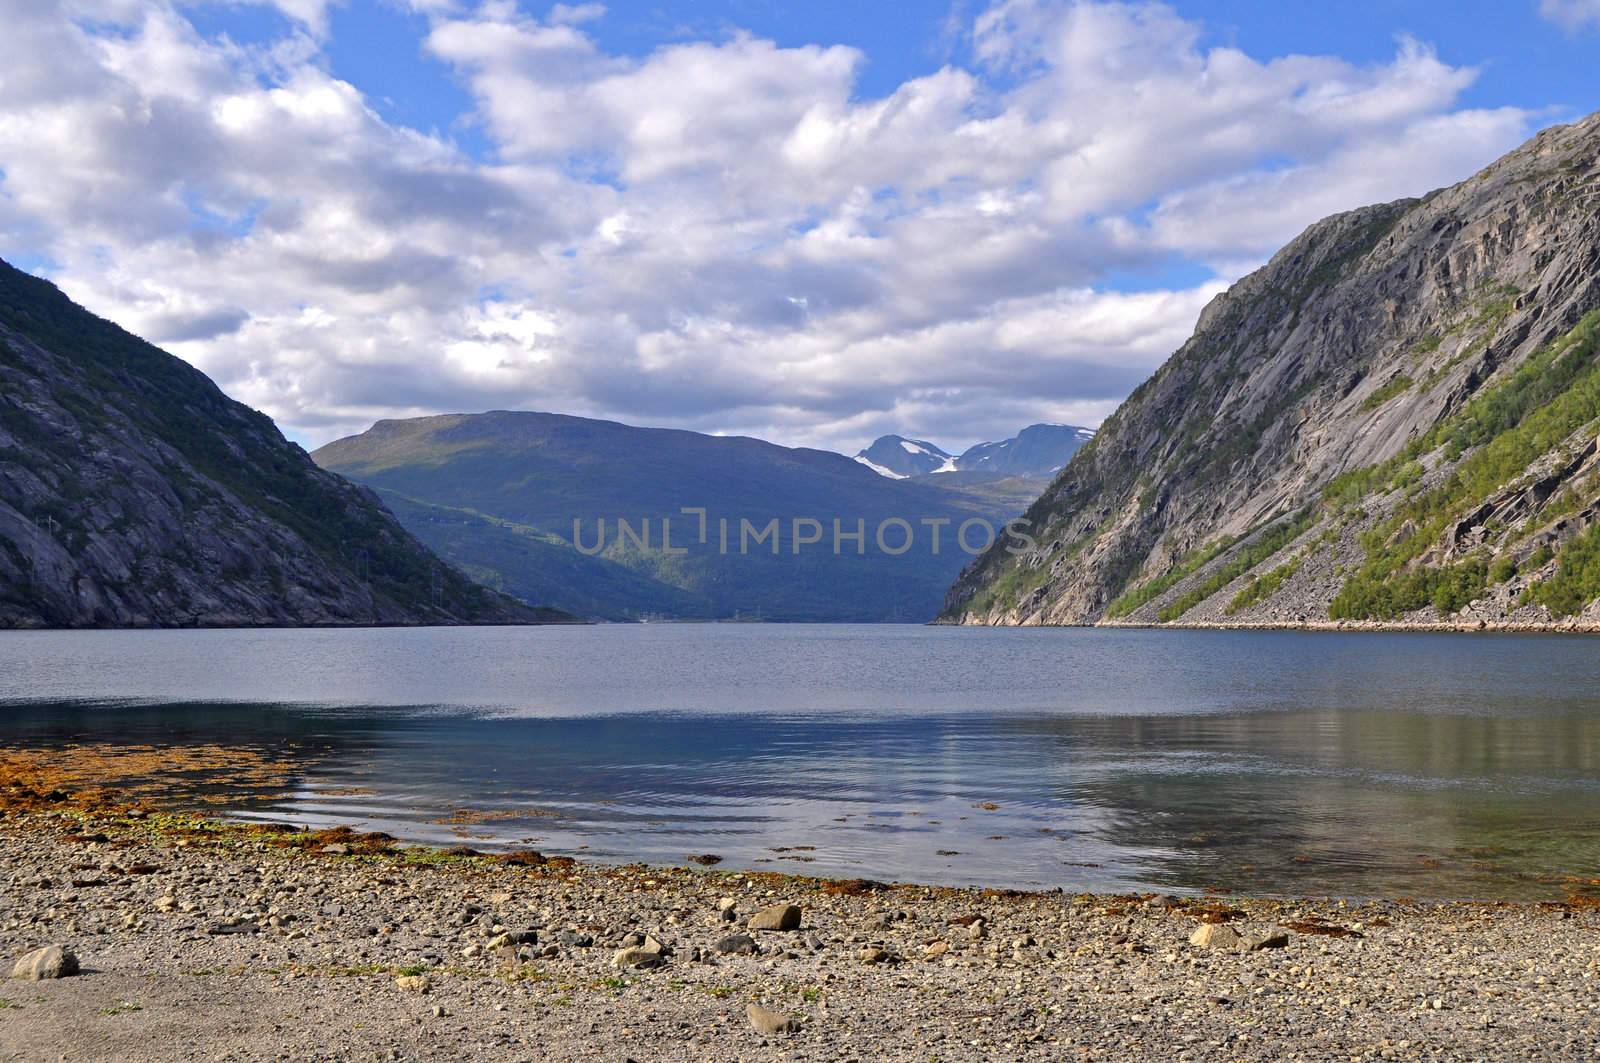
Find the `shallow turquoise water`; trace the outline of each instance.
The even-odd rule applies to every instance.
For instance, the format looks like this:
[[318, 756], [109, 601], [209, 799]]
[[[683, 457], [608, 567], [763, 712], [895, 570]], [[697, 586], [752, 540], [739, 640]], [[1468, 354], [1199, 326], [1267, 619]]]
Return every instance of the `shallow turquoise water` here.
[[[8, 633], [0, 636], [0, 741], [30, 747], [89, 741], [232, 745], [290, 759], [296, 771], [283, 791], [238, 788], [227, 795], [235, 813], [296, 822], [343, 822], [419, 840], [525, 846], [595, 858], [681, 862], [688, 854], [717, 853], [725, 866], [937, 882], [1093, 889], [1141, 888], [1358, 895], [1545, 897], [1566, 893], [1559, 876], [1600, 877], [1600, 642], [1580, 637], [927, 628], [906, 626], [657, 625], [431, 630]], [[455, 809], [488, 814], [449, 824]]]

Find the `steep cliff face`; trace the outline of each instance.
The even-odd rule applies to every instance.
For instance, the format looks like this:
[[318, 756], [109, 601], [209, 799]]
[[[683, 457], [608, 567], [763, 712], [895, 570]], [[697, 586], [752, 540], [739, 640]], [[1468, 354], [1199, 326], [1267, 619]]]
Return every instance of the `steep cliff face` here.
[[299, 625], [512, 622], [535, 619], [535, 611], [476, 585], [440, 562], [401, 527], [371, 492], [317, 468], [302, 450], [286, 441], [268, 418], [230, 399], [194, 368], [77, 307], [51, 285], [0, 262], [0, 627]]
[[1600, 115], [1576, 125], [1552, 129], [1458, 186], [1425, 197], [1359, 210], [1320, 222], [1206, 308], [1192, 338], [1116, 412], [1029, 511], [1038, 546], [1016, 555], [999, 545], [969, 566], [947, 597], [944, 620], [990, 624], [1077, 624], [1109, 621], [1275, 623], [1363, 620], [1394, 622], [1590, 622], [1600, 617], [1600, 467], [1595, 454], [1600, 408], [1595, 312], [1600, 300]]

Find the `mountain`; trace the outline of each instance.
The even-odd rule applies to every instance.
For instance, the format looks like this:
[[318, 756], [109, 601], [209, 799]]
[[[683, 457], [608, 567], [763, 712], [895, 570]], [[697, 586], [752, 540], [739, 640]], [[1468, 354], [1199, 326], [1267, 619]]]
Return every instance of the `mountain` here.
[[955, 468], [962, 471], [994, 473], [1005, 476], [1051, 478], [1064, 467], [1074, 454], [1095, 436], [1093, 430], [1073, 426], [1053, 424], [1035, 424], [1024, 429], [1015, 437], [1002, 441], [977, 444], [961, 454], [955, 461]]
[[473, 583], [434, 557], [387, 512], [372, 492], [319, 469], [263, 415], [230, 399], [194, 368], [76, 306], [52, 285], [0, 262], [0, 627], [218, 626], [524, 622], [544, 615]]
[[896, 435], [888, 435], [879, 438], [867, 448], [855, 455], [855, 460], [883, 476], [893, 479], [902, 479], [945, 471], [952, 471], [955, 467], [953, 457], [937, 446], [926, 441], [912, 440]]
[[1094, 430], [1065, 425], [1037, 424], [1023, 429], [1017, 436], [1002, 441], [977, 444], [956, 457], [930, 442], [893, 435], [882, 436], [855, 456], [855, 460], [883, 476], [894, 480], [937, 474], [967, 473], [966, 482], [988, 479], [1014, 478], [1048, 480], [1065, 465], [1072, 455], [1094, 436]]
[[1109, 419], [1025, 515], [1038, 545], [1015, 555], [995, 548], [973, 562], [946, 597], [945, 621], [996, 624], [1131, 622], [1302, 624], [1322, 622], [1591, 624], [1600, 620], [1600, 360], [1600, 119], [1546, 131], [1462, 184], [1423, 197], [1357, 210], [1319, 222], [1205, 308], [1193, 337]]
[[[855, 460], [826, 451], [786, 448], [756, 439], [714, 436], [545, 413], [495, 412], [380, 422], [362, 435], [333, 442], [312, 455], [320, 465], [378, 489], [410, 530], [465, 570], [496, 587], [586, 615], [614, 619], [648, 616], [856, 621], [927, 620], [936, 614], [946, 588], [970, 557], [953, 542], [962, 523], [976, 518], [996, 527], [1027, 503], [1001, 492], [883, 478]], [[988, 541], [976, 524], [966, 534], [975, 550]], [[758, 538], [775, 521], [777, 536]], [[835, 520], [842, 535], [834, 552]]]

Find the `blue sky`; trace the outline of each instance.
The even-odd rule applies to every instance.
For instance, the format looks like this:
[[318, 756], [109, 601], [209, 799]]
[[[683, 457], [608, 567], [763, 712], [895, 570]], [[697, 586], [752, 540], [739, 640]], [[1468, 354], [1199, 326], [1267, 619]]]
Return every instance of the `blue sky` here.
[[[1538, 16], [1536, 0], [1349, 0], [1336, 4], [1275, 3], [1262, 0], [1205, 0], [1173, 4], [1176, 10], [1203, 23], [1208, 44], [1237, 47], [1256, 55], [1333, 54], [1361, 63], [1382, 62], [1393, 54], [1395, 40], [1406, 35], [1433, 44], [1446, 62], [1480, 68], [1480, 77], [1461, 97], [1472, 106], [1546, 108], [1567, 117], [1600, 109], [1600, 63], [1595, 62], [1596, 31]], [[842, 44], [860, 49], [869, 59], [857, 86], [861, 96], [884, 96], [909, 79], [929, 74], [951, 61], [970, 59], [970, 49], [957, 29], [962, 15], [979, 5], [945, 0], [899, 0], [892, 4], [815, 0], [805, 3], [766, 3], [755, 0], [679, 0], [675, 2], [609, 3], [593, 34], [609, 52], [641, 57], [664, 45], [745, 32], [787, 45]], [[348, 0], [331, 8], [328, 61], [333, 72], [367, 91], [388, 118], [413, 126], [450, 133], [476, 154], [487, 154], [491, 145], [472, 130], [473, 99], [447, 65], [424, 54], [428, 18], [396, 0]], [[284, 35], [293, 22], [271, 3], [189, 5], [185, 12], [202, 31], [258, 44]], [[555, 4], [521, 3], [529, 14], [546, 14]]]
[[189, 359], [310, 446], [388, 417], [495, 408], [543, 409], [850, 449], [891, 430], [956, 448], [1042, 420], [1095, 425], [1184, 339], [1204, 302], [1320, 216], [1458, 181], [1547, 125], [1600, 109], [1600, 0], [1418, 2], [1113, 4], [1061, 0], [768, 4], [751, 0], [553, 5], [488, 0], [0, 0], [9, 31], [0, 42], [0, 256], [53, 277], [75, 298]]

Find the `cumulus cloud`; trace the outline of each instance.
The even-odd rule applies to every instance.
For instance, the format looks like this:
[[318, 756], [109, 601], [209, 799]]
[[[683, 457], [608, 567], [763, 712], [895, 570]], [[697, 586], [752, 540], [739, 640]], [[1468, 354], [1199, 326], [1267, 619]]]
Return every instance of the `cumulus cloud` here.
[[[407, 0], [428, 22], [423, 48], [467, 84], [491, 152], [474, 158], [446, 139], [386, 122], [320, 55], [329, 2], [274, 0], [297, 26], [278, 46], [250, 49], [200, 35], [170, 0], [0, 0], [0, 251], [46, 259], [70, 295], [176, 351], [313, 444], [364, 427], [378, 417], [493, 408], [549, 409], [845, 448], [897, 429], [958, 446], [1042, 419], [1094, 424], [1185, 338], [1204, 302], [1234, 275], [1328, 212], [1424, 191], [1462, 177], [1526, 137], [1534, 118], [1521, 110], [1463, 110], [1457, 100], [1475, 76], [1409, 39], [1376, 66], [1317, 56], [1260, 57], [1202, 45], [1203, 28], [1162, 5], [999, 0], [964, 25], [975, 57], [865, 99], [857, 86], [866, 55], [826, 42], [791, 48], [747, 34], [669, 44], [641, 57], [607, 53], [592, 34], [597, 20], [618, 17], [597, 4], [567, 4], [536, 20], [505, 1]], [[1175, 260], [1186, 265], [1174, 290], [1119, 291], [1128, 276], [1154, 276]]]

